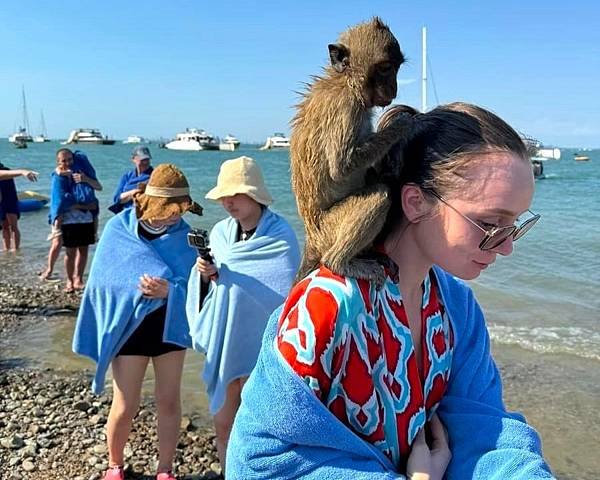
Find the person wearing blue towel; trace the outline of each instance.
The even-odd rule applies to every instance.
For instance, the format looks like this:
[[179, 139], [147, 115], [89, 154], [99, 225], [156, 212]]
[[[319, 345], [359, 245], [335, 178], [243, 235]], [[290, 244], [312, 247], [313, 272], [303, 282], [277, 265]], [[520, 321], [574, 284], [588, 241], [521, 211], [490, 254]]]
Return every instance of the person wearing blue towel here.
[[265, 186], [260, 166], [249, 156], [225, 161], [221, 166], [216, 185], [205, 197], [220, 203], [230, 216], [215, 225], [210, 234], [210, 246], [215, 261], [199, 258], [190, 275], [187, 311], [194, 348], [206, 354], [202, 378], [206, 386], [209, 399], [209, 409], [214, 418], [217, 452], [224, 472], [228, 438], [240, 400], [240, 392], [256, 362], [265, 326], [271, 312], [283, 301], [291, 286], [299, 264], [300, 254], [296, 236], [288, 222], [268, 207], [274, 201]]
[[113, 196], [113, 204], [108, 207], [110, 211], [116, 214], [126, 208], [130, 208], [133, 204], [133, 197], [140, 192], [140, 183], [147, 183], [153, 169], [150, 162], [152, 158], [149, 147], [142, 145], [138, 145], [132, 150], [131, 160], [136, 168], [122, 175], [117, 188]]
[[107, 368], [112, 365], [113, 383], [113, 398], [106, 429], [109, 460], [109, 468], [104, 475], [104, 480], [124, 480], [124, 450], [140, 400], [142, 383], [149, 361], [153, 364], [155, 376], [155, 398], [157, 410], [159, 450], [156, 480], [173, 480], [172, 465], [179, 433], [181, 416], [180, 387], [185, 351], [191, 344], [185, 308], [188, 276], [196, 257], [195, 249], [188, 247], [186, 237], [191, 227], [181, 218], [186, 211], [200, 215], [203, 209], [191, 199], [188, 180], [175, 165], [163, 164], [154, 170], [147, 185], [143, 185], [133, 199], [135, 208], [126, 209], [108, 221], [96, 249], [87, 285], [82, 298], [73, 340], [73, 351], [90, 358], [97, 363], [92, 388], [95, 393], [103, 392]]
[[[98, 180], [94, 169], [85, 154], [79, 151], [72, 152], [69, 148], [62, 148], [57, 151], [56, 158], [57, 166], [52, 175], [51, 186], [51, 198], [49, 220], [52, 230], [49, 239], [52, 241], [48, 257], [48, 268], [40, 274], [41, 279], [50, 277], [62, 243], [66, 249], [64, 264], [67, 278], [64, 291], [68, 293], [77, 290], [83, 290], [84, 286], [83, 278], [87, 262], [89, 245], [95, 244], [98, 224], [98, 201], [95, 195], [95, 190], [102, 191], [102, 186]], [[60, 231], [60, 235], [55, 235], [54, 231]]]
[[475, 279], [499, 258], [512, 254], [514, 242], [524, 236], [541, 217], [529, 210], [535, 187], [527, 149], [517, 132], [496, 115], [472, 104], [452, 103], [422, 114], [404, 105], [391, 108], [380, 118], [380, 129], [404, 114], [412, 117], [413, 130], [392, 149], [382, 177], [388, 183], [391, 202], [383, 228], [368, 256], [379, 262], [386, 281], [381, 288], [374, 282], [342, 276], [322, 265], [294, 286], [283, 306], [273, 313], [266, 329], [258, 362], [244, 389], [230, 439], [226, 470], [232, 478], [275, 479], [357, 479], [492, 480], [549, 479], [554, 477], [542, 454], [540, 437], [520, 414], [508, 412], [503, 403], [501, 378], [490, 351], [490, 340], [481, 308], [465, 280]]

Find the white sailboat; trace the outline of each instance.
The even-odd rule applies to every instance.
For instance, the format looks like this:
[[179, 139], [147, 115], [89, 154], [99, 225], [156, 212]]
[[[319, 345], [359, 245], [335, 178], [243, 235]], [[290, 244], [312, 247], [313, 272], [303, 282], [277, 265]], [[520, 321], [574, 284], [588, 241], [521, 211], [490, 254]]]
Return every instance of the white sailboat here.
[[51, 141], [47, 138], [47, 134], [45, 120], [44, 118], [43, 111], [41, 111], [41, 115], [40, 128], [41, 133], [33, 138], [33, 142], [38, 143], [42, 143]]
[[23, 85], [22, 90], [22, 116], [23, 124], [17, 130], [14, 134], [8, 137], [9, 141], [15, 144], [22, 144], [26, 142], [32, 142], [33, 139], [30, 134], [29, 121], [27, 111], [25, 93]]

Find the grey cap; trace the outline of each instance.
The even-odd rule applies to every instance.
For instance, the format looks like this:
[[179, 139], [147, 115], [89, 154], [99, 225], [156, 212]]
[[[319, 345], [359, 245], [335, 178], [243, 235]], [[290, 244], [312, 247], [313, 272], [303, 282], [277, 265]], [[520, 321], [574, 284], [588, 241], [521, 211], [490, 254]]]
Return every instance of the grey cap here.
[[133, 149], [132, 154], [132, 158], [134, 157], [138, 157], [142, 160], [145, 159], [149, 159], [153, 158], [148, 147], [146, 146], [137, 146]]

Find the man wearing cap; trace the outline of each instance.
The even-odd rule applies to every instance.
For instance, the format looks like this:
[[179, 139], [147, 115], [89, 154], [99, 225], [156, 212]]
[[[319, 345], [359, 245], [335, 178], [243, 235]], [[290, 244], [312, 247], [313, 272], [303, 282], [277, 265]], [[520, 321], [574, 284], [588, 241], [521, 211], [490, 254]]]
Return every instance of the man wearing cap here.
[[132, 170], [125, 173], [121, 178], [118, 186], [113, 197], [113, 205], [108, 207], [110, 211], [116, 214], [123, 210], [133, 205], [133, 198], [135, 194], [140, 192], [139, 183], [147, 183], [152, 172], [153, 168], [150, 163], [152, 157], [148, 146], [139, 145], [134, 148], [132, 152], [131, 160], [136, 167]]

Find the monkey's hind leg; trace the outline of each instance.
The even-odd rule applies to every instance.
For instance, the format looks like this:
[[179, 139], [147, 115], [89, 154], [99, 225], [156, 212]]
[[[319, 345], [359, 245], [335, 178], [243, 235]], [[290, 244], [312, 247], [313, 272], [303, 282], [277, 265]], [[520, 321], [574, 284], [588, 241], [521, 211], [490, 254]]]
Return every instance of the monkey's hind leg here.
[[375, 281], [378, 287], [382, 286], [385, 278], [383, 267], [374, 259], [354, 258], [371, 245], [383, 226], [390, 206], [388, 188], [382, 184], [368, 186], [361, 191], [340, 201], [325, 213], [321, 225], [321, 235], [327, 233], [330, 248], [323, 246], [324, 254], [321, 260], [323, 264], [336, 273], [345, 276]]

